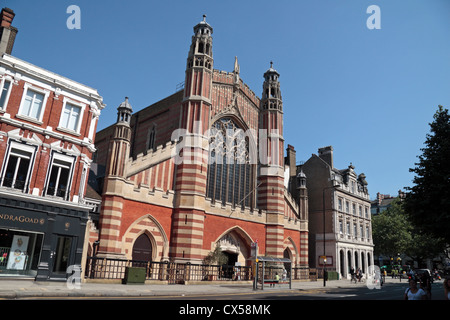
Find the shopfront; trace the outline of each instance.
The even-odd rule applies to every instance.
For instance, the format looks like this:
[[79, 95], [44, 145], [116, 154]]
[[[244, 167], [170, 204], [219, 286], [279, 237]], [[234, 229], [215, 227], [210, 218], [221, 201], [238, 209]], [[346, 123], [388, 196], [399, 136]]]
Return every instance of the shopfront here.
[[67, 268], [72, 265], [80, 266], [82, 255], [84, 237], [88, 212], [88, 208], [76, 205], [52, 202], [48, 201], [26, 201], [0, 196], [0, 278], [15, 277], [33, 278], [37, 280], [64, 280], [68, 278]]

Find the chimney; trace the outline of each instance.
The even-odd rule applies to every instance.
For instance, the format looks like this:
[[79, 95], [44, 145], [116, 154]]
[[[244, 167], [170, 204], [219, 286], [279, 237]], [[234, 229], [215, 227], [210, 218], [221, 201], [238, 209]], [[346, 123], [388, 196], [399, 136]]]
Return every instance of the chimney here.
[[11, 24], [15, 16], [14, 10], [7, 8], [3, 8], [0, 13], [1, 20], [0, 27], [0, 55], [4, 53], [11, 54], [13, 47], [16, 35], [18, 31], [17, 28], [13, 27]]
[[288, 144], [288, 148], [286, 150], [287, 155], [286, 160], [286, 164], [289, 165], [290, 171], [290, 176], [296, 176], [296, 152], [293, 146]]
[[377, 201], [378, 205], [381, 205], [383, 198], [384, 200], [384, 195], [383, 195], [378, 192], [377, 195]]
[[333, 150], [332, 146], [326, 146], [328, 147], [319, 148], [318, 151], [319, 157], [331, 166], [332, 169], [333, 167]]

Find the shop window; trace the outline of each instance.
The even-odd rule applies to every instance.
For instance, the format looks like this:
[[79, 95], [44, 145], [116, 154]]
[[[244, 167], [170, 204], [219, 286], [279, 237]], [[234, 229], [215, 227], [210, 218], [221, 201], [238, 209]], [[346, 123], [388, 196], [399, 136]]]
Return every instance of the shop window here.
[[57, 154], [55, 153], [50, 167], [49, 172], [46, 190], [45, 194], [48, 196], [53, 196], [62, 198], [65, 200], [67, 200], [70, 193], [70, 186], [74, 159], [68, 156]]
[[35, 150], [34, 147], [29, 146], [20, 144], [19, 143], [11, 142], [10, 150], [5, 163], [1, 183], [2, 187], [14, 188], [26, 192], [27, 190], [30, 174]]
[[23, 275], [36, 276], [41, 252], [43, 239], [43, 234], [37, 233], [30, 233], [13, 230], [0, 229], [0, 275]]

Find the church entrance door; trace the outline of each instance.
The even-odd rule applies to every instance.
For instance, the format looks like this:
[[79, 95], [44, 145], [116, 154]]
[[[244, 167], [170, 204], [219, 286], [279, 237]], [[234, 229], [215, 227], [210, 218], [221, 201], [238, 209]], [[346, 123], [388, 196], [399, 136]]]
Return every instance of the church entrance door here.
[[136, 240], [133, 246], [132, 257], [133, 260], [138, 261], [145, 261], [147, 262], [152, 260], [152, 244], [149, 238], [146, 234], [141, 234]]

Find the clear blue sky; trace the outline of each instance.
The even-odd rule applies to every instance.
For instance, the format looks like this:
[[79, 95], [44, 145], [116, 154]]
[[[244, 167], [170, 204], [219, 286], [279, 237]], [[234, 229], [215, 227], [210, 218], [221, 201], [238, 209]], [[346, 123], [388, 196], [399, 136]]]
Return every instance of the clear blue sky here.
[[[14, 56], [97, 89], [107, 105], [100, 118], [99, 130], [115, 122], [117, 106], [128, 96], [135, 112], [175, 92], [176, 85], [184, 80], [186, 61], [194, 25], [206, 14], [208, 23], [214, 28], [213, 41], [214, 69], [233, 71], [234, 57], [238, 57], [242, 79], [261, 97], [263, 75], [272, 59], [279, 73], [284, 106], [284, 143], [293, 145], [297, 152], [297, 160], [306, 160], [321, 147], [333, 145], [335, 167], [343, 169], [353, 162], [356, 173], [366, 173], [371, 199], [378, 193], [396, 195], [398, 190], [411, 185], [413, 176], [408, 169], [414, 166], [429, 130], [429, 124], [439, 104], [450, 109], [450, 1], [446, 0], [349, 0], [345, 1], [327, 0], [299, 1], [236, 0], [100, 1], [53, 0], [49, 1], [0, 1], [1, 7], [10, 7], [16, 14], [13, 25], [19, 29], [13, 52]], [[73, 3], [81, 8], [81, 29], [69, 30], [65, 24], [70, 15], [65, 10]], [[378, 5], [381, 11], [381, 29], [369, 30], [365, 21], [372, 15], [365, 12], [370, 5]]]

